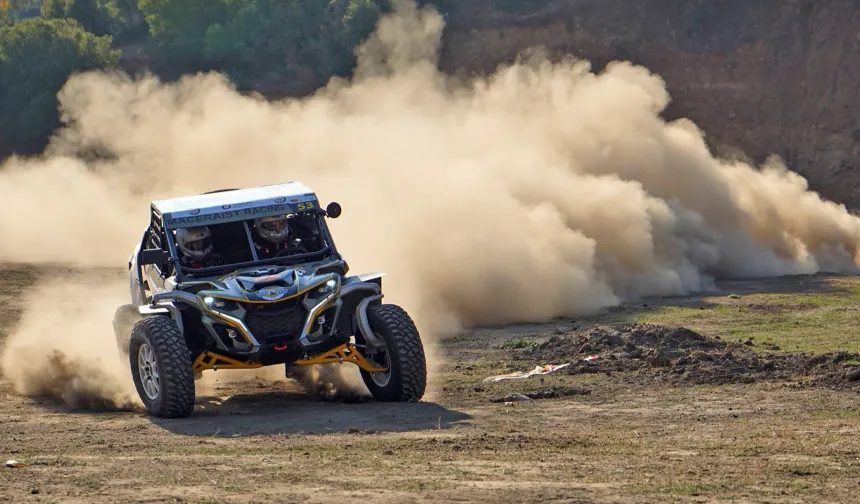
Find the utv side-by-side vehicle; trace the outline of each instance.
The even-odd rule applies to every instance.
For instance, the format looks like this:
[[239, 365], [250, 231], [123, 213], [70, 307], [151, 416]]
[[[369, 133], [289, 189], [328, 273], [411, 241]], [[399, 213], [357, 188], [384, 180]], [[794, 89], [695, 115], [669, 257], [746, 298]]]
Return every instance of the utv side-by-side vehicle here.
[[192, 414], [195, 401], [195, 381], [204, 370], [245, 369], [284, 364], [286, 376], [292, 376], [297, 366], [346, 362], [356, 364], [370, 393], [379, 401], [420, 401], [426, 386], [426, 363], [421, 339], [412, 318], [399, 306], [382, 302], [382, 274], [348, 275], [348, 264], [338, 252], [325, 218], [338, 218], [342, 207], [333, 201], [323, 210], [314, 192], [300, 182], [245, 189], [226, 189], [193, 196], [151, 202], [149, 224], [129, 260], [131, 303], [118, 308], [112, 324], [121, 353], [127, 354], [137, 392], [150, 414], [161, 417], [183, 417]]

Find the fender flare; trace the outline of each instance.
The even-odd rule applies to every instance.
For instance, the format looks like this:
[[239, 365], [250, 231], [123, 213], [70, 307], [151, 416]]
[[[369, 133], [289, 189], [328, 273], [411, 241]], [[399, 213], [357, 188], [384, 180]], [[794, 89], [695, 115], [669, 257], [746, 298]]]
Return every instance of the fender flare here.
[[358, 281], [349, 282], [342, 288], [340, 297], [345, 308], [341, 312], [338, 322], [342, 330], [356, 336], [360, 334], [369, 346], [377, 348], [384, 346], [384, 342], [374, 334], [370, 326], [367, 314], [367, 310], [372, 303], [378, 303], [384, 297], [379, 279], [385, 274], [378, 274], [374, 275], [360, 275], [355, 277]]
[[359, 304], [356, 311], [356, 321], [358, 328], [365, 340], [368, 346], [376, 348], [384, 348], [385, 344], [372, 330], [370, 326], [367, 314], [367, 310], [371, 302], [380, 301], [384, 295], [380, 293], [376, 295], [365, 297]]
[[144, 305], [138, 306], [139, 313], [143, 316], [170, 316], [176, 324], [179, 329], [180, 333], [184, 335], [184, 327], [181, 314], [178, 307], [172, 301], [159, 301], [149, 305]]

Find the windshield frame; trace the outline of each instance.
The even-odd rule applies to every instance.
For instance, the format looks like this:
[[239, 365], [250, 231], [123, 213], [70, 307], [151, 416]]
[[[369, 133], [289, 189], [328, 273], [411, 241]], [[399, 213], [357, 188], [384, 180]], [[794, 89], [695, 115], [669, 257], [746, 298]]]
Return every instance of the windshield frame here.
[[288, 215], [307, 214], [313, 215], [315, 224], [322, 235], [325, 245], [322, 249], [313, 252], [266, 259], [261, 259], [257, 256], [255, 244], [249, 225], [253, 218], [241, 221], [245, 230], [245, 234], [254, 260], [203, 268], [193, 268], [182, 265], [173, 234], [170, 229], [165, 233], [178, 283], [194, 279], [199, 279], [204, 277], [221, 276], [226, 275], [240, 269], [258, 266], [293, 266], [297, 264], [320, 261], [332, 257], [340, 259], [329, 228], [325, 219], [325, 211], [316, 208], [311, 210], [296, 212], [289, 212]]

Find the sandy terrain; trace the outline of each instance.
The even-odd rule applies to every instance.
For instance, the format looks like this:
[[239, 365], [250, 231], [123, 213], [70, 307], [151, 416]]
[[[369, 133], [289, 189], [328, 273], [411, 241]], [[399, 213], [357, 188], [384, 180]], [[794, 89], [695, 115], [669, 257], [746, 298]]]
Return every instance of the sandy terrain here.
[[[413, 404], [380, 404], [353, 397], [325, 400], [309, 396], [293, 381], [250, 380], [216, 386], [214, 393], [201, 396], [193, 417], [169, 421], [153, 419], [138, 411], [73, 409], [52, 398], [19, 397], [7, 380], [0, 381], [0, 457], [26, 463], [29, 467], [0, 469], [0, 502], [329, 502], [364, 499], [380, 502], [698, 502], [731, 500], [735, 502], [851, 502], [860, 483], [860, 412], [857, 399], [860, 388], [860, 341], [854, 336], [860, 316], [860, 281], [847, 277], [815, 276], [721, 283], [720, 291], [701, 296], [649, 300], [586, 319], [469, 330], [440, 344], [445, 364], [431, 380], [425, 401]], [[0, 337], [13, 330], [21, 312], [15, 301], [40, 273], [35, 268], [0, 268]], [[569, 361], [571, 365], [548, 376], [493, 383], [483, 381], [487, 376]]]

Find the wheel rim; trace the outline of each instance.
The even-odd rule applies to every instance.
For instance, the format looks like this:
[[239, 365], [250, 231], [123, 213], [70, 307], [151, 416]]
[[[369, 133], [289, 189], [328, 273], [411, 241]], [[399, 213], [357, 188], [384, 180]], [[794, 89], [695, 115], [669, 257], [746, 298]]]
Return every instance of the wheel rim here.
[[386, 372], [376, 373], [371, 373], [370, 376], [375, 385], [382, 387], [386, 387], [389, 383], [391, 379], [391, 360], [389, 357], [389, 352], [387, 346], [384, 341], [378, 333], [374, 332], [374, 333], [379, 340], [383, 342], [383, 347], [374, 352], [373, 356], [368, 358], [373, 364], [379, 367], [384, 367], [388, 368]]
[[160, 391], [160, 377], [157, 362], [154, 351], [150, 345], [143, 343], [140, 348], [138, 354], [138, 365], [141, 383], [145, 393], [149, 399], [154, 400], [158, 398]]

